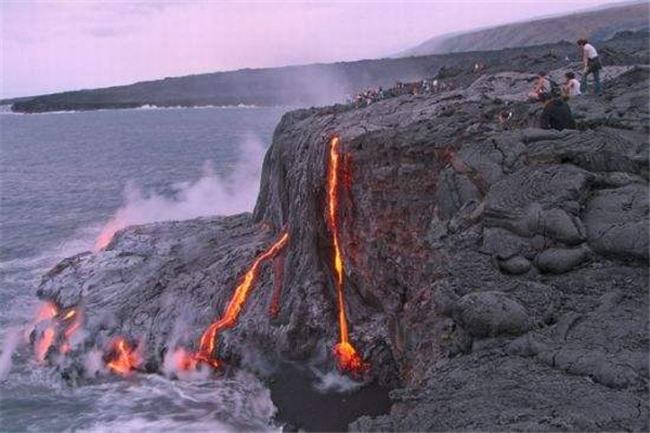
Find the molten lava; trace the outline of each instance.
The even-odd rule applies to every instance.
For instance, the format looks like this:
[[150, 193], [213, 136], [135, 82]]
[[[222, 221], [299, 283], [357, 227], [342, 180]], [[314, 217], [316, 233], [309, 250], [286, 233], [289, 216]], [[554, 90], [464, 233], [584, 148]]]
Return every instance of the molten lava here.
[[80, 311], [76, 309], [72, 309], [63, 316], [62, 321], [72, 320], [72, 322], [65, 328], [64, 333], [65, 338], [69, 340], [81, 327], [82, 323], [82, 315]]
[[142, 360], [136, 348], [130, 346], [124, 337], [119, 337], [113, 341], [111, 351], [113, 356], [107, 365], [112, 371], [123, 376], [130, 374], [132, 370], [136, 369], [140, 364]]
[[125, 227], [125, 224], [121, 221], [115, 218], [113, 218], [105, 225], [100, 234], [96, 240], [94, 247], [95, 251], [99, 251], [105, 248], [111, 241], [116, 232]]
[[339, 230], [338, 215], [341, 168], [341, 155], [339, 151], [340, 137], [333, 137], [330, 141], [327, 181], [327, 224], [332, 235], [333, 253], [333, 265], [335, 276], [335, 283], [337, 291], [338, 321], [340, 336], [339, 343], [335, 346], [334, 351], [340, 370], [355, 373], [362, 373], [367, 367], [354, 347], [350, 342], [345, 306], [344, 289], [344, 269]]
[[56, 334], [54, 329], [51, 325], [44, 330], [43, 334], [40, 339], [36, 342], [35, 347], [35, 352], [37, 361], [42, 363], [44, 361], [49, 349], [52, 345]]
[[45, 320], [49, 320], [55, 317], [58, 313], [58, 308], [54, 303], [50, 302], [45, 302], [39, 310], [37, 314], [36, 322], [44, 321]]
[[[38, 362], [43, 362], [49, 349], [53, 345], [56, 335], [56, 331], [54, 324], [50, 323], [36, 342], [34, 346], [36, 358]], [[53, 302], [45, 302], [37, 313], [36, 319], [34, 323], [35, 324], [45, 321], [50, 321], [56, 317], [59, 313], [58, 308]]]
[[183, 369], [195, 368], [199, 362], [204, 362], [215, 368], [219, 367], [219, 361], [214, 355], [216, 344], [216, 339], [220, 331], [224, 329], [231, 328], [236, 324], [238, 317], [246, 301], [259, 274], [262, 263], [267, 260], [274, 258], [286, 245], [289, 239], [289, 235], [285, 232], [281, 236], [271, 247], [262, 254], [257, 257], [238, 285], [222, 317], [218, 321], [214, 322], [205, 330], [200, 339], [199, 348], [198, 352], [182, 356], [178, 362], [178, 367], [186, 367]]

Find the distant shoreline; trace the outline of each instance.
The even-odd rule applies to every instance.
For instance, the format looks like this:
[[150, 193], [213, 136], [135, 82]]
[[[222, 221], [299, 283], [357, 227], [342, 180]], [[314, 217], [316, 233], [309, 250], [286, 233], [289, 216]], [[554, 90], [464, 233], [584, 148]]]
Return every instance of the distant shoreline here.
[[[397, 82], [412, 82], [435, 77], [444, 70], [445, 77], [472, 74], [475, 64], [483, 64], [491, 73], [500, 71], [531, 72], [529, 59], [536, 58], [542, 63], [548, 55], [569, 61], [579, 61], [574, 42], [562, 41], [556, 43], [483, 51], [477, 51], [410, 57], [358, 61], [215, 73], [174, 78], [106, 88], [66, 92], [23, 99], [11, 105], [11, 111], [22, 113], [69, 112], [123, 109], [193, 107], [270, 107], [284, 106], [303, 107], [329, 105], [342, 102], [367, 89], [390, 88]], [[618, 64], [645, 63], [645, 59], [637, 59], [634, 51], [647, 43], [648, 31], [625, 31], [616, 34], [613, 38], [597, 44], [599, 49], [627, 44], [629, 50], [609, 60], [604, 50], [603, 61]]]
[[17, 112], [11, 110], [11, 104], [0, 105], [0, 115], [14, 115], [18, 116], [29, 115], [73, 114], [92, 112], [123, 111], [149, 111], [172, 110], [192, 110], [215, 109], [231, 110], [238, 109], [259, 109], [282, 108], [291, 108], [291, 106], [281, 105], [266, 106], [248, 105], [241, 104], [237, 105], [228, 105], [218, 106], [214, 105], [194, 106], [158, 106], [146, 104], [138, 107], [120, 108], [107, 108], [87, 110], [64, 110], [54, 111], [32, 112]]

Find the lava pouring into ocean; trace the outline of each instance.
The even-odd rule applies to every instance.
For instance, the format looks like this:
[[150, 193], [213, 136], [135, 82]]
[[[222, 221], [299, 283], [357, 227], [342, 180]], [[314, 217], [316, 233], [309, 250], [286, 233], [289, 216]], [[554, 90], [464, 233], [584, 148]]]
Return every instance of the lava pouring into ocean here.
[[[36, 359], [40, 363], [44, 362], [49, 349], [54, 343], [56, 335], [56, 330], [53, 323], [49, 323], [47, 327], [42, 334], [37, 340], [34, 345]], [[45, 302], [37, 313], [36, 319], [34, 325], [44, 321], [52, 321], [58, 314], [58, 307], [52, 302]]]
[[182, 370], [194, 369], [199, 363], [203, 362], [215, 368], [219, 366], [220, 362], [215, 356], [216, 340], [220, 331], [224, 329], [231, 328], [235, 325], [246, 301], [250, 294], [254, 284], [258, 277], [262, 265], [265, 261], [273, 258], [282, 251], [289, 241], [289, 235], [285, 231], [277, 241], [263, 253], [256, 258], [251, 266], [244, 275], [236, 289], [222, 317], [218, 320], [212, 323], [203, 333], [200, 339], [198, 352], [190, 354], [183, 351], [184, 356], [178, 356], [177, 361], [177, 367]]
[[117, 231], [124, 227], [124, 224], [122, 224], [118, 221], [114, 219], [111, 219], [102, 230], [95, 242], [94, 247], [95, 251], [99, 251], [105, 248], [110, 243], [114, 236]]
[[51, 325], [44, 330], [41, 338], [36, 342], [35, 347], [35, 352], [37, 361], [41, 363], [45, 361], [46, 356], [49, 349], [52, 345], [54, 341], [55, 335], [56, 337], [55, 330]]
[[341, 154], [339, 150], [340, 138], [336, 136], [330, 140], [327, 179], [327, 223], [332, 236], [333, 252], [333, 264], [337, 294], [338, 320], [340, 335], [339, 342], [333, 350], [340, 370], [353, 373], [361, 373], [369, 367], [361, 358], [354, 346], [350, 343], [348, 325], [345, 309], [344, 284], [344, 265], [341, 247], [338, 216], [341, 169]]
[[132, 346], [122, 337], [118, 337], [113, 341], [111, 349], [112, 355], [111, 359], [106, 364], [110, 370], [120, 375], [125, 376], [129, 374], [139, 366], [142, 361], [141, 357], [136, 348]]
[[[38, 362], [44, 362], [50, 348], [60, 342], [59, 351], [64, 354], [71, 350], [71, 339], [82, 326], [82, 316], [79, 308], [74, 308], [68, 309], [63, 315], [55, 303], [49, 301], [44, 303], [37, 313], [36, 318], [32, 325], [36, 325], [42, 322], [48, 322], [46, 327], [37, 338], [34, 344], [35, 352], [35, 356]], [[60, 334], [60, 329], [63, 329], [62, 338], [57, 338]]]

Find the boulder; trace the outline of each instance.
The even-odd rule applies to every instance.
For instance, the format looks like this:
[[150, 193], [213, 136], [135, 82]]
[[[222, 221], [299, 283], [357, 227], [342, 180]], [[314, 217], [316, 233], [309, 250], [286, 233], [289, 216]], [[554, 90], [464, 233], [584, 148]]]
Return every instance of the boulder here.
[[509, 274], [516, 275], [523, 274], [527, 272], [531, 269], [531, 264], [529, 260], [519, 255], [517, 255], [505, 260], [499, 260], [498, 263], [499, 268], [504, 272]]
[[584, 241], [586, 237], [585, 229], [580, 219], [567, 213], [563, 210], [558, 208], [554, 208], [549, 210], [541, 212], [539, 223], [537, 230], [538, 233], [552, 238], [568, 245], [575, 245]]
[[[494, 184], [486, 196], [485, 222], [488, 227], [502, 227], [522, 236], [529, 237], [536, 233], [539, 223], [541, 211], [545, 209], [560, 208], [564, 203], [572, 201], [583, 202], [589, 190], [589, 185], [593, 177], [589, 172], [568, 164], [561, 165], [539, 166], [526, 167]], [[557, 227], [562, 236], [577, 237], [575, 233], [570, 233], [563, 227]]]
[[584, 216], [589, 244], [593, 250], [604, 255], [621, 258], [648, 260], [649, 241], [648, 226], [649, 205], [648, 198], [648, 186], [641, 184], [630, 184], [620, 188], [600, 190], [593, 195], [588, 203]]
[[585, 261], [589, 255], [589, 249], [585, 247], [580, 247], [576, 248], [551, 248], [544, 251], [537, 256], [535, 263], [540, 271], [545, 272], [558, 274], [570, 271], [577, 266]]
[[504, 293], [495, 291], [488, 291], [467, 294], [458, 301], [454, 313], [455, 320], [473, 337], [494, 337], [502, 334], [519, 335], [530, 329], [532, 322], [525, 308], [519, 303]]

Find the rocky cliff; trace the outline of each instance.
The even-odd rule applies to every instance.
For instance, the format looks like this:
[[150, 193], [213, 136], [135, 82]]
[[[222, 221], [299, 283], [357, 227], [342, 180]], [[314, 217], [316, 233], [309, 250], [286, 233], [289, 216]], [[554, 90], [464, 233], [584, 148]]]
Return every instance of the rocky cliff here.
[[520, 101], [520, 96], [535, 77], [528, 73], [490, 72], [455, 90], [420, 96], [405, 95], [376, 102], [364, 108], [341, 106], [288, 112], [279, 123], [264, 162], [260, 193], [254, 213], [132, 227], [118, 233], [102, 252], [77, 255], [62, 262], [45, 276], [37, 295], [62, 307], [81, 307], [86, 338], [74, 346], [59, 368], [71, 379], [83, 371], [82, 355], [119, 335], [142, 342], [145, 371], [161, 371], [166, 355], [180, 347], [196, 350], [202, 331], [227, 308], [234, 288], [253, 261], [286, 231], [290, 235], [287, 246], [260, 268], [259, 275], [236, 325], [219, 336], [218, 358], [239, 365], [251, 347], [263, 356], [335, 366], [330, 352], [339, 338], [332, 230], [326, 222], [330, 139], [340, 137], [341, 175], [338, 228], [345, 278], [345, 302], [351, 340], [370, 367], [362, 379], [391, 387], [392, 410], [384, 416], [359, 418], [350, 428], [363, 431], [466, 430], [642, 430], [648, 427], [648, 66], [607, 68], [604, 96], [585, 96], [570, 102], [580, 129], [568, 131], [546, 131], [534, 128], [541, 107]]

